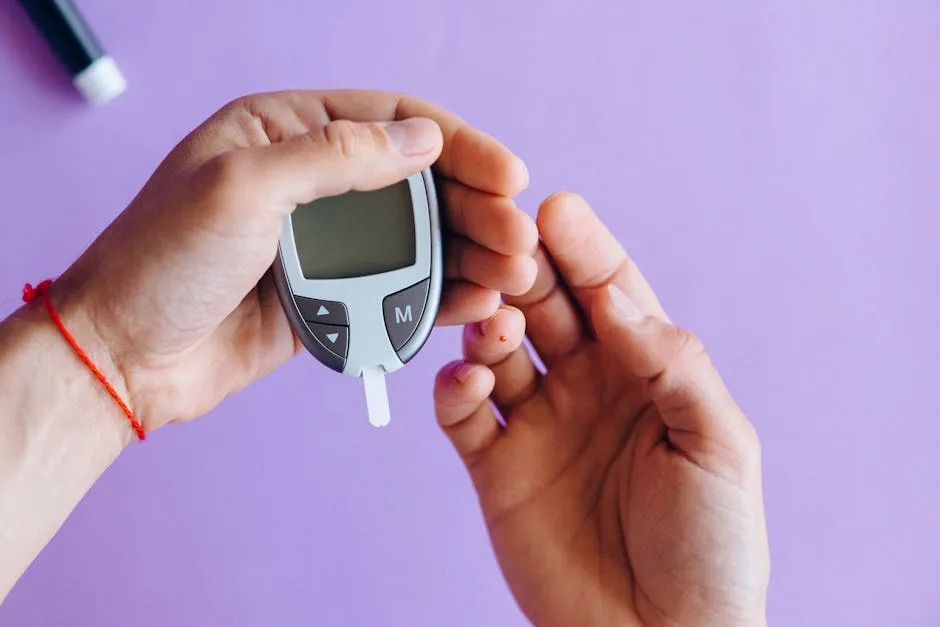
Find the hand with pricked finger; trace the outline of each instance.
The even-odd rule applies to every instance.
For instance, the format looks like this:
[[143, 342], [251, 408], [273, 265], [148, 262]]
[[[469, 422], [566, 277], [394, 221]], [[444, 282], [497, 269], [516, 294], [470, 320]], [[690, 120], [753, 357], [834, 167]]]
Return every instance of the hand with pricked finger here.
[[[532, 290], [510, 299], [486, 325], [467, 325], [464, 336], [464, 360], [448, 365], [439, 374], [435, 391], [438, 420], [470, 471], [500, 566], [523, 612], [538, 626], [636, 625], [678, 627], [764, 625], [769, 562], [761, 485], [759, 444], [756, 433], [729, 393], [696, 337], [672, 325], [648, 283], [604, 225], [580, 198], [562, 193], [544, 202], [537, 220], [542, 243], [537, 256], [539, 272]], [[526, 335], [547, 369], [540, 373], [522, 342]]]

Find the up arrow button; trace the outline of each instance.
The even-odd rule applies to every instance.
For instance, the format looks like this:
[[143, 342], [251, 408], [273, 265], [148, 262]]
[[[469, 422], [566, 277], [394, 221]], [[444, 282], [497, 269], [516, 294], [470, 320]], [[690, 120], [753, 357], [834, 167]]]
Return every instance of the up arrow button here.
[[307, 298], [295, 296], [295, 301], [303, 319], [309, 323], [322, 323], [343, 326], [348, 326], [349, 322], [345, 305], [341, 302]]

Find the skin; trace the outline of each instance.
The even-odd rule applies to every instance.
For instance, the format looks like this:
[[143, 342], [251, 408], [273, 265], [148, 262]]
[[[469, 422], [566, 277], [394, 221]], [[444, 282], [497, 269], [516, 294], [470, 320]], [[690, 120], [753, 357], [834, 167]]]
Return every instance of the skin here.
[[[301, 349], [288, 323], [268, 272], [275, 255], [284, 217], [298, 205], [325, 196], [384, 187], [433, 164], [443, 181], [443, 195], [450, 227], [446, 239], [445, 278], [449, 281], [438, 323], [449, 324], [484, 318], [496, 310], [500, 292], [526, 292], [537, 271], [531, 256], [537, 237], [534, 224], [510, 199], [528, 184], [524, 165], [498, 142], [441, 109], [414, 99], [368, 92], [291, 92], [250, 97], [227, 106], [188, 136], [166, 159], [127, 210], [99, 238], [93, 247], [61, 278], [59, 295], [66, 306], [87, 312], [148, 432], [168, 422], [200, 417], [226, 397], [285, 362]], [[395, 151], [387, 131], [378, 125], [350, 123], [406, 119], [409, 145], [404, 152]]]
[[[53, 286], [51, 297], [66, 326], [150, 432], [170, 422], [193, 419], [294, 356], [302, 347], [292, 332], [269, 275], [283, 220], [296, 206], [320, 197], [389, 185], [434, 164], [440, 183], [447, 225], [444, 293], [438, 324], [459, 324], [487, 318], [497, 310], [501, 292], [525, 293], [538, 271], [531, 254], [538, 241], [534, 223], [511, 200], [529, 181], [524, 164], [499, 142], [440, 108], [414, 98], [375, 92], [305, 92], [255, 95], [229, 103], [188, 136], [168, 155], [135, 199]], [[127, 420], [59, 335], [40, 302], [25, 307], [0, 324], [0, 596], [1, 600], [96, 480], [134, 437]]]
[[[648, 283], [618, 243], [580, 197], [562, 193], [547, 200], [539, 210], [539, 274], [531, 291], [508, 301], [487, 323], [468, 325], [464, 334], [464, 360], [446, 366], [438, 376], [435, 392], [438, 420], [470, 471], [500, 566], [523, 612], [539, 626], [713, 626], [764, 625], [769, 559], [761, 489], [760, 448], [754, 429], [732, 399], [696, 336], [672, 325]], [[522, 341], [525, 334], [546, 368], [538, 370]]]
[[[448, 225], [445, 296], [438, 323], [467, 325], [464, 360], [442, 370], [435, 389], [438, 418], [470, 470], [502, 570], [523, 611], [537, 625], [762, 625], [769, 566], [761, 497], [759, 448], [755, 433], [724, 387], [695, 337], [672, 326], [646, 282], [584, 202], [568, 194], [551, 198], [540, 210], [538, 229], [511, 201], [529, 179], [522, 163], [498, 142], [441, 109], [412, 98], [371, 92], [291, 92], [243, 98], [223, 108], [174, 148], [133, 202], [55, 284], [51, 295], [66, 325], [151, 433], [167, 423], [195, 418], [300, 351], [268, 277], [283, 219], [295, 206], [325, 195], [382, 187], [434, 163], [442, 183]], [[0, 599], [8, 591], [96, 480], [134, 437], [125, 418], [52, 326], [41, 304], [33, 303], [0, 324]], [[548, 368], [541, 374], [521, 344], [525, 334]]]

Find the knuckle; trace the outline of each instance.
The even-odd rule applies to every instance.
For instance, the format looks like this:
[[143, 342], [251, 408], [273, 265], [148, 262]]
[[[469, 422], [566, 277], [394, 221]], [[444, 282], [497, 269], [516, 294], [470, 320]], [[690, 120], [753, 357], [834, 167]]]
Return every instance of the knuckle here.
[[694, 402], [694, 397], [700, 393], [694, 384], [709, 367], [708, 358], [701, 340], [693, 333], [680, 327], [666, 326], [661, 331], [654, 350], [658, 355], [660, 371], [652, 383], [657, 395], [667, 400], [670, 406], [681, 407]]
[[242, 180], [246, 169], [245, 158], [238, 151], [231, 151], [222, 154], [209, 161], [204, 167], [204, 175], [206, 182], [215, 189], [226, 190], [237, 185]]
[[250, 113], [256, 108], [257, 100], [257, 95], [244, 95], [233, 99], [227, 103], [220, 109], [220, 113], [230, 115], [237, 114]]
[[[642, 276], [638, 266], [631, 257], [625, 255], [614, 264], [605, 264], [598, 268], [591, 274], [587, 275], [579, 281], [589, 287], [600, 287], [615, 281], [624, 285], [633, 286], [642, 284], [645, 280]], [[595, 254], [597, 250], [597, 243], [588, 235], [582, 235], [580, 240], [571, 235], [571, 254], [573, 258], [590, 256]], [[565, 229], [569, 233], [576, 233], [582, 230], [573, 223]]]
[[212, 205], [225, 206], [233, 202], [237, 202], [250, 187], [244, 184], [249, 179], [251, 166], [247, 157], [238, 151], [230, 151], [217, 156], [206, 163], [202, 168], [198, 176], [200, 193]]
[[374, 143], [373, 135], [366, 126], [343, 120], [339, 120], [328, 123], [324, 129], [324, 135], [327, 142], [344, 158], [350, 160], [356, 159], [373, 147]]
[[240, 125], [249, 124], [260, 119], [259, 112], [264, 110], [264, 96], [259, 94], [252, 94], [238, 97], [230, 101], [221, 108], [215, 115], [224, 121], [232, 121]]
[[272, 103], [273, 99], [271, 94], [261, 93], [255, 93], [241, 96], [232, 100], [222, 107], [220, 111], [232, 116], [244, 116], [246, 115], [257, 118], [269, 109]]
[[701, 361], [707, 358], [707, 354], [704, 344], [698, 336], [690, 331], [679, 327], [670, 327], [667, 333], [667, 345], [673, 361], [678, 364], [687, 364]]
[[224, 122], [230, 120], [234, 117], [242, 116], [248, 111], [245, 103], [248, 96], [242, 96], [229, 101], [219, 108], [209, 117], [209, 121], [219, 121]]
[[758, 432], [755, 426], [747, 419], [743, 417], [740, 436], [741, 438], [741, 447], [746, 456], [759, 464], [762, 454], [762, 446]]
[[630, 256], [625, 254], [618, 269], [614, 271], [614, 276], [620, 279], [624, 284], [632, 286], [637, 285], [642, 285], [646, 281], [642, 274], [636, 261]]
[[284, 133], [273, 120], [282, 114], [283, 98], [273, 93], [256, 93], [239, 97], [226, 104], [216, 113], [216, 117], [232, 129], [236, 129], [252, 144], [269, 144], [284, 138]]

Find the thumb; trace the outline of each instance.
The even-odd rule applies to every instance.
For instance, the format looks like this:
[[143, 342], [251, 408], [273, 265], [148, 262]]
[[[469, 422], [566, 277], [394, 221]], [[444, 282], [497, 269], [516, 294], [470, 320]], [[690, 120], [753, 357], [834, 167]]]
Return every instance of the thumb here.
[[733, 463], [754, 450], [757, 445], [756, 433], [734, 401], [700, 341], [694, 334], [668, 323], [657, 317], [645, 315], [628, 295], [612, 284], [606, 289], [599, 290], [592, 304], [591, 317], [597, 340], [621, 369], [625, 378], [644, 383], [649, 399], [658, 411], [667, 430], [670, 442], [704, 466], [713, 467], [717, 452], [719, 459], [731, 453], [734, 458], [725, 460]]
[[440, 129], [434, 121], [424, 118], [413, 118], [401, 121], [365, 123], [342, 120], [333, 121], [309, 133], [269, 145], [238, 150], [222, 156], [223, 179], [233, 182], [242, 198], [258, 199], [258, 205], [279, 207], [287, 215], [297, 206], [323, 197], [339, 195], [352, 190], [367, 191], [387, 186], [418, 172], [434, 163], [442, 152], [443, 138]]

